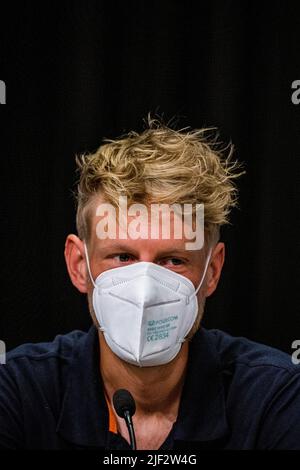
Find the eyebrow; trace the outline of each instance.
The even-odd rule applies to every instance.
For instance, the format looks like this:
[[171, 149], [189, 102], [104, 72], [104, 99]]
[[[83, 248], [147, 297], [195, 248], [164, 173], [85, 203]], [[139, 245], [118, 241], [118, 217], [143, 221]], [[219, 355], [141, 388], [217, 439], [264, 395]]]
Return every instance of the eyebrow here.
[[[97, 248], [97, 253], [101, 254], [109, 252], [119, 252], [117, 251], [129, 252], [135, 254], [135, 256], [139, 256], [139, 252], [133, 247], [121, 243], [117, 243], [115, 244], [111, 244], [104, 247], [101, 247]], [[166, 250], [157, 251], [156, 256], [165, 256], [169, 255], [174, 254], [188, 255], [190, 252], [190, 250], [181, 249], [181, 248], [174, 247]]]
[[133, 249], [135, 248], [130, 247], [125, 244], [119, 243], [115, 243], [117, 244], [112, 244], [104, 246], [105, 247], [101, 246], [97, 247], [97, 252], [99, 253], [108, 252], [106, 251], [114, 252], [121, 251], [130, 252], [128, 251], [137, 253], [137, 250]]

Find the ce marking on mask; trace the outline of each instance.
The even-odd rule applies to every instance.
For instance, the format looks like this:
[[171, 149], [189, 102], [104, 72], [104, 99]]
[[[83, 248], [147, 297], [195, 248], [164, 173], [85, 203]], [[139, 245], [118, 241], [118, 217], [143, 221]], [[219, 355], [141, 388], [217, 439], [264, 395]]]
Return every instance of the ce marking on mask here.
[[194, 455], [180, 454], [150, 454], [139, 456], [115, 456], [111, 453], [109, 456], [105, 456], [103, 460], [103, 464], [108, 465], [126, 465], [133, 468], [138, 464], [143, 464], [150, 465], [154, 467], [161, 465], [179, 464], [184, 465], [190, 464], [191, 465], [197, 465], [197, 456], [193, 454]]
[[152, 320], [148, 321], [147, 337], [147, 341], [150, 342], [155, 341], [162, 340], [169, 337], [169, 333], [173, 330], [177, 330], [177, 325], [170, 326], [172, 322], [177, 322], [178, 321], [178, 317], [177, 315], [175, 316], [170, 316], [167, 318], [156, 320]]

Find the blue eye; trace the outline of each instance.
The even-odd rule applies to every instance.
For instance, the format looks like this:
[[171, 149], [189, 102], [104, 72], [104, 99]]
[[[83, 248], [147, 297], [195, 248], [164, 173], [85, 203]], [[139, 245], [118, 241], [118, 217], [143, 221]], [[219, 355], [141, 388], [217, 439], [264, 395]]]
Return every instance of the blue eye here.
[[131, 260], [132, 258], [132, 256], [127, 253], [122, 253], [114, 256], [116, 257], [114, 258], [119, 258], [118, 261], [123, 262], [127, 262]]
[[173, 264], [177, 266], [177, 265], [181, 265], [183, 263], [182, 260], [181, 260], [177, 258], [170, 258], [170, 260], [171, 260]]
[[162, 262], [161, 264], [168, 266], [174, 267], [175, 266], [180, 266], [184, 264], [184, 261], [178, 258], [173, 257], [175, 258], [169, 258], [162, 260]]

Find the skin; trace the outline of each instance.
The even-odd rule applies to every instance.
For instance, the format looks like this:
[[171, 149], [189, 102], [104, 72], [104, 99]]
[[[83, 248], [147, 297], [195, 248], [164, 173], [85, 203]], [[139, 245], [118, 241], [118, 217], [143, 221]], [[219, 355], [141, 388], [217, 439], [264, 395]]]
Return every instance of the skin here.
[[[111, 404], [114, 391], [120, 388], [128, 389], [134, 397], [136, 402], [136, 412], [134, 416], [134, 424], [138, 449], [158, 449], [167, 436], [177, 418], [181, 395], [184, 382], [188, 358], [189, 342], [184, 342], [179, 353], [170, 363], [160, 366], [140, 368], [123, 361], [111, 351], [106, 342], [103, 333], [99, 331], [100, 359], [100, 372], [104, 385], [106, 394]], [[100, 218], [94, 215], [91, 219], [91, 235], [87, 245], [91, 271], [94, 281], [103, 271], [141, 261], [146, 261], [158, 264], [190, 279], [196, 288], [200, 282], [203, 272], [207, 253], [202, 250], [185, 251], [185, 239], [179, 240], [172, 238], [172, 232], [170, 239], [107, 240], [99, 240], [96, 235], [96, 225]], [[96, 325], [98, 325], [93, 309], [91, 299], [93, 287], [88, 274], [83, 242], [76, 234], [69, 234], [66, 240], [65, 247], [65, 258], [70, 278], [74, 286], [82, 293], [87, 294], [91, 314]], [[213, 246], [211, 258], [203, 284], [197, 295], [199, 305], [204, 305], [205, 298], [213, 294], [218, 284], [225, 258], [225, 244], [219, 242]], [[129, 437], [124, 420], [116, 416], [119, 432], [129, 443]], [[98, 203], [103, 200], [99, 196]]]

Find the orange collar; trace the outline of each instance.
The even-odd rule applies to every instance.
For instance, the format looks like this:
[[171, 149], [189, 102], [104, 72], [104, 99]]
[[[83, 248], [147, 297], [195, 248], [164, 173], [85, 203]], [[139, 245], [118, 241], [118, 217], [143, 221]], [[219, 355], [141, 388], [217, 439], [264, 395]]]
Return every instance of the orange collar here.
[[109, 431], [115, 434], [119, 433], [118, 432], [117, 427], [117, 421], [114, 412], [107, 396], [106, 392], [104, 390], [104, 393], [105, 397], [109, 412]]

